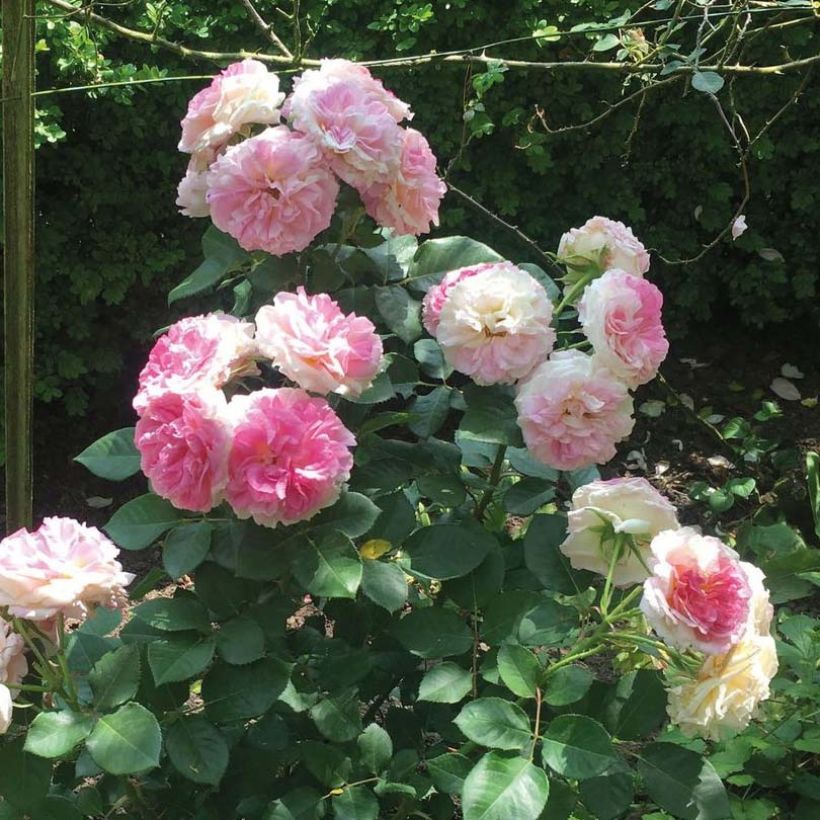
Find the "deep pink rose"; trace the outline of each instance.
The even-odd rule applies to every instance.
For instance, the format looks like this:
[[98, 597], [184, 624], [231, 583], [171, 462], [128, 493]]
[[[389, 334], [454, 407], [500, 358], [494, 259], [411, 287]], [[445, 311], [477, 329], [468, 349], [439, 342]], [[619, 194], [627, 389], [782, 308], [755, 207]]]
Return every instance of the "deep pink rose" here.
[[261, 389], [249, 395], [236, 395], [230, 402], [229, 409], [233, 422], [233, 437], [229, 460], [229, 480], [226, 490], [226, 498], [240, 518], [252, 517], [259, 525], [274, 527], [278, 524], [286, 525], [311, 518], [321, 509], [332, 504], [337, 500], [353, 466], [350, 450], [355, 444], [355, 438], [324, 399], [311, 396], [298, 388]]
[[576, 350], [555, 352], [550, 359], [538, 367], [528, 379], [518, 385], [516, 403], [518, 419], [526, 445], [536, 458], [555, 469], [570, 470], [608, 461], [616, 455], [615, 444], [630, 434], [634, 423], [631, 413], [633, 405], [626, 386], [607, 370], [594, 362], [592, 358]]
[[284, 292], [275, 295], [272, 305], [263, 306], [256, 315], [257, 341], [260, 352], [272, 360], [282, 373], [306, 390], [324, 394], [332, 392], [356, 397], [369, 387], [379, 370], [383, 350], [381, 341], [370, 319], [352, 314], [345, 315], [335, 301], [325, 294], [310, 296], [300, 286], [295, 294]]
[[179, 509], [206, 512], [220, 503], [227, 478], [227, 457], [230, 441], [230, 432], [225, 418], [227, 405], [223, 394], [216, 389], [202, 387], [197, 393], [181, 394], [170, 391], [156, 396], [148, 403], [135, 428], [135, 443], [141, 457], [141, 468], [157, 494], [167, 499]]
[[306, 137], [294, 133], [284, 126], [278, 126], [231, 147], [213, 163], [207, 177], [208, 191], [207, 197], [214, 224], [221, 230], [231, 234], [245, 250], [263, 250], [275, 256], [302, 250], [323, 230], [329, 227], [339, 186], [319, 151]]

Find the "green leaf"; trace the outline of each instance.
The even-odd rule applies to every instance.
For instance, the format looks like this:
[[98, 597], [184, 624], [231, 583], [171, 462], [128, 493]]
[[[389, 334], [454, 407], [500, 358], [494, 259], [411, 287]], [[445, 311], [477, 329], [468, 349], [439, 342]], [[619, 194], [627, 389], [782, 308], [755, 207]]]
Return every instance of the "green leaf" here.
[[728, 480], [724, 486], [724, 490], [731, 493], [736, 496], [741, 498], [748, 499], [754, 491], [756, 487], [756, 479], [749, 477], [744, 478], [736, 478]]
[[538, 820], [546, 804], [549, 793], [549, 783], [546, 773], [522, 757], [510, 757], [497, 752], [489, 752], [480, 759], [465, 780], [462, 797], [463, 820]]
[[206, 558], [210, 549], [213, 526], [207, 522], [197, 522], [176, 527], [169, 532], [165, 539], [163, 547], [163, 565], [170, 578], [177, 579], [189, 573], [198, 567]]
[[318, 516], [310, 522], [310, 529], [325, 528], [341, 532], [351, 538], [360, 537], [369, 531], [380, 515], [381, 509], [372, 501], [364, 495], [353, 492], [344, 492], [334, 505], [320, 512]]
[[257, 717], [265, 713], [285, 690], [290, 678], [291, 666], [277, 659], [265, 658], [245, 666], [234, 666], [216, 663], [203, 679], [201, 691], [207, 717], [216, 723], [228, 722]]
[[544, 646], [565, 642], [568, 636], [578, 623], [578, 612], [570, 606], [564, 606], [549, 598], [543, 598], [530, 609], [524, 612], [518, 625], [517, 636], [519, 642], [526, 646]]
[[324, 814], [324, 805], [322, 795], [309, 787], [300, 787], [269, 804], [263, 820], [319, 820]]
[[561, 707], [576, 702], [582, 698], [590, 688], [594, 680], [593, 674], [586, 668], [576, 665], [571, 665], [559, 669], [548, 678], [544, 690], [544, 701], [553, 707]]
[[667, 694], [660, 674], [652, 670], [644, 669], [629, 673], [621, 678], [616, 685], [614, 703], [608, 708], [608, 723], [614, 735], [623, 740], [636, 740], [649, 736], [662, 724], [666, 717]]
[[520, 750], [532, 742], [532, 732], [529, 718], [523, 710], [515, 704], [498, 697], [486, 697], [474, 700], [463, 707], [454, 722], [468, 739], [483, 746], [507, 750]]
[[332, 802], [335, 817], [339, 820], [377, 820], [379, 813], [379, 805], [374, 793], [364, 786], [346, 787], [341, 794], [333, 797]]
[[363, 560], [362, 565], [362, 580], [361, 587], [364, 594], [375, 603], [390, 612], [394, 612], [402, 607], [407, 600], [408, 592], [408, 586], [404, 571], [396, 563], [371, 560]]
[[731, 816], [727, 794], [714, 768], [697, 753], [673, 744], [660, 742], [642, 748], [638, 768], [649, 796], [662, 808], [684, 820], [723, 820]]
[[529, 524], [524, 540], [524, 556], [526, 565], [546, 590], [567, 595], [577, 594], [588, 587], [592, 578], [591, 573], [573, 570], [568, 560], [558, 548], [567, 536], [567, 518], [561, 514], [536, 515]]
[[388, 541], [394, 546], [400, 546], [415, 529], [417, 525], [415, 509], [403, 491], [379, 497], [376, 502], [381, 512], [368, 534], [370, 538], [380, 538]]
[[171, 762], [178, 772], [191, 781], [202, 784], [217, 785], [224, 774], [229, 761], [229, 750], [227, 742], [221, 732], [202, 716], [194, 715], [176, 721], [166, 733], [166, 751]]
[[234, 665], [243, 665], [257, 660], [265, 654], [265, 635], [260, 625], [250, 615], [241, 615], [222, 624], [216, 636], [216, 649], [225, 661]]
[[503, 644], [497, 653], [497, 666], [501, 679], [510, 691], [519, 697], [528, 698], [534, 697], [541, 669], [539, 662], [533, 653], [524, 647], [514, 644]]
[[591, 49], [595, 52], [604, 52], [620, 46], [620, 40], [618, 36], [612, 33], [609, 33], [599, 37]]
[[307, 536], [304, 544], [294, 557], [293, 570], [296, 577], [308, 592], [316, 596], [332, 598], [355, 598], [362, 578], [362, 563], [358, 553], [350, 539], [340, 533], [329, 532], [312, 538]]
[[138, 690], [140, 678], [140, 653], [138, 645], [124, 645], [99, 659], [89, 673], [88, 679], [94, 693], [94, 705], [97, 710], [107, 711], [134, 697]]
[[25, 739], [24, 751], [46, 758], [57, 758], [69, 754], [75, 746], [89, 735], [94, 725], [94, 718], [70, 711], [42, 712], [36, 716], [29, 726]]
[[443, 662], [429, 670], [422, 679], [419, 687], [418, 700], [452, 704], [460, 701], [469, 693], [472, 687], [472, 676], [469, 671], [452, 662]]
[[357, 739], [360, 761], [370, 773], [380, 774], [388, 764], [393, 755], [393, 747], [392, 740], [388, 732], [376, 723], [371, 723]]
[[820, 455], [815, 452], [807, 452], [806, 457], [807, 483], [809, 496], [814, 522], [814, 531], [818, 538], [820, 538]]
[[458, 524], [440, 524], [419, 529], [405, 542], [405, 551], [411, 560], [411, 573], [441, 580], [462, 577], [480, 565], [490, 550], [496, 546], [496, 540], [481, 526], [471, 521]]
[[178, 300], [203, 292], [217, 283], [229, 272], [249, 258], [247, 253], [240, 247], [235, 239], [217, 229], [212, 224], [206, 231], [202, 240], [202, 248], [205, 259], [195, 271], [169, 292], [168, 300], [169, 305]]
[[710, 71], [695, 71], [692, 77], [692, 85], [695, 89], [704, 93], [715, 94], [724, 86], [724, 80], [718, 73]]
[[120, 547], [127, 550], [138, 550], [149, 546], [182, 518], [182, 513], [174, 508], [169, 502], [153, 494], [148, 493], [126, 503], [113, 515], [104, 528], [109, 537]]
[[86, 742], [87, 747], [95, 762], [108, 773], [116, 775], [132, 774], [151, 769], [159, 765], [159, 757], [161, 745], [161, 733], [159, 725], [153, 714], [140, 704], [131, 702], [123, 706], [115, 713], [101, 717]]
[[633, 772], [618, 772], [605, 776], [600, 776], [584, 780], [580, 784], [580, 796], [585, 806], [597, 820], [614, 820], [624, 815], [630, 807], [634, 799], [635, 786]]
[[426, 659], [431, 659], [463, 654], [472, 647], [473, 637], [467, 625], [454, 612], [436, 607], [413, 610], [392, 626], [392, 632], [402, 645], [412, 653]]
[[460, 436], [473, 441], [518, 447], [523, 446], [523, 440], [517, 421], [517, 413], [513, 400], [513, 391], [504, 387], [481, 387], [469, 384], [464, 390], [464, 398], [467, 408], [459, 427]]
[[459, 506], [466, 500], [466, 491], [464, 485], [457, 475], [428, 475], [417, 478], [417, 487], [419, 492], [428, 499], [445, 507], [454, 508]]
[[375, 300], [377, 308], [389, 329], [405, 343], [410, 344], [420, 337], [422, 333], [420, 314], [421, 304], [410, 297], [406, 289], [401, 286], [375, 287]]
[[187, 680], [199, 674], [212, 660], [216, 643], [213, 637], [204, 638], [190, 634], [173, 637], [166, 640], [153, 640], [148, 644], [147, 657], [156, 686], [172, 682]]
[[412, 417], [408, 426], [413, 433], [420, 438], [428, 438], [434, 435], [443, 426], [449, 413], [451, 396], [453, 392], [451, 388], [443, 386], [435, 388], [425, 395], [416, 396], [409, 406]]
[[99, 477], [113, 481], [121, 481], [137, 473], [140, 468], [140, 455], [134, 443], [134, 428], [130, 427], [117, 430], [107, 434], [92, 444], [73, 459], [87, 468], [90, 472]]
[[424, 373], [434, 379], [443, 380], [449, 378], [453, 371], [452, 367], [446, 363], [441, 347], [434, 339], [424, 338], [415, 342], [413, 349], [414, 355]]
[[461, 794], [463, 787], [464, 781], [473, 767], [473, 762], [465, 756], [458, 753], [447, 753], [427, 760], [427, 771], [437, 789], [448, 794]]
[[22, 810], [28, 810], [40, 803], [48, 792], [52, 771], [52, 764], [42, 757], [24, 751], [24, 741], [22, 737], [0, 745], [0, 793], [5, 801]]
[[360, 704], [355, 688], [337, 697], [328, 697], [321, 700], [310, 709], [309, 714], [319, 730], [329, 740], [339, 743], [354, 740], [362, 731], [361, 723]]
[[510, 514], [527, 516], [532, 514], [555, 497], [555, 488], [553, 483], [549, 480], [534, 478], [526, 478], [511, 486], [504, 496], [504, 507]]
[[542, 752], [544, 763], [563, 776], [580, 780], [600, 775], [616, 761], [617, 757], [609, 735], [599, 723], [588, 717], [581, 715], [561, 715], [552, 721], [542, 739]]
[[442, 274], [461, 267], [487, 262], [496, 262], [503, 261], [503, 257], [486, 245], [466, 236], [452, 236], [446, 238], [427, 240], [420, 245], [408, 270], [408, 279], [426, 290], [435, 280], [431, 279], [421, 283], [413, 282], [423, 277], [436, 277], [440, 278]]
[[474, 610], [478, 608], [483, 608], [500, 590], [502, 586], [506, 569], [503, 550], [497, 547], [490, 551], [482, 563], [474, 570], [463, 577], [446, 581], [442, 587], [443, 594], [461, 608]]
[[207, 608], [195, 597], [187, 594], [172, 598], [158, 597], [140, 604], [134, 611], [134, 615], [153, 627], [166, 632], [173, 632], [191, 630], [208, 633], [212, 630]]

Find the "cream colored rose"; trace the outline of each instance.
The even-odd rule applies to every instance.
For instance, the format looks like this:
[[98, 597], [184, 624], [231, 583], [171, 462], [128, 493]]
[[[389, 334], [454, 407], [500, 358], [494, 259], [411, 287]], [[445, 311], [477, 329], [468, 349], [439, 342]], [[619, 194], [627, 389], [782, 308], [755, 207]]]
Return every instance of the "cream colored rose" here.
[[[558, 256], [574, 267], [586, 263], [597, 265], [601, 272], [611, 268], [617, 268], [639, 277], [644, 275], [649, 269], [650, 257], [644, 246], [635, 236], [630, 228], [622, 223], [600, 216], [594, 216], [579, 228], [574, 228], [563, 235], [559, 243]], [[567, 281], [571, 281], [575, 277], [569, 275]]]
[[607, 481], [595, 481], [581, 487], [575, 491], [568, 517], [568, 536], [560, 548], [574, 568], [590, 570], [603, 575], [607, 574], [615, 542], [612, 536], [622, 533], [632, 535], [641, 557], [627, 548], [614, 568], [613, 582], [617, 587], [624, 587], [641, 582], [649, 576], [644, 564], [650, 559], [649, 544], [654, 536], [664, 530], [673, 530], [679, 527], [675, 507], [642, 478], [617, 478]]
[[668, 713], [672, 722], [678, 725], [685, 735], [720, 740], [742, 731], [755, 715], [758, 705], [770, 696], [770, 681], [777, 672], [778, 664], [774, 639], [770, 636], [750, 633], [725, 654], [708, 657], [695, 679], [675, 686], [669, 690]]
[[6, 733], [11, 723], [13, 711], [13, 700], [16, 696], [18, 690], [9, 688], [6, 684], [20, 684], [29, 670], [25, 654], [25, 643], [21, 636], [12, 631], [11, 625], [0, 617], [0, 734]]

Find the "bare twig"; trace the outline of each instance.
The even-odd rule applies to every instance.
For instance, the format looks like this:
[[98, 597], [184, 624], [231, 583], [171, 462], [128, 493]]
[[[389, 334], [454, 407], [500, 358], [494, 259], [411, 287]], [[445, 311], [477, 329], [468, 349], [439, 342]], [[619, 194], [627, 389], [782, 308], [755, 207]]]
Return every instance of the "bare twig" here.
[[240, 0], [247, 10], [254, 23], [273, 45], [275, 45], [287, 59], [292, 60], [294, 56], [283, 42], [277, 35], [272, 25], [264, 20], [254, 5], [252, 0]]

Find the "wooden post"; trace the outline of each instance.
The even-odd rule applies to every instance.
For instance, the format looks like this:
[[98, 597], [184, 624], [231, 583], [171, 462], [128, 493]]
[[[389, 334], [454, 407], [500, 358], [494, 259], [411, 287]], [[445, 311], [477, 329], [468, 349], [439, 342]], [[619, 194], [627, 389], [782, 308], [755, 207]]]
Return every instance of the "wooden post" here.
[[34, 101], [31, 95], [34, 90], [34, 0], [2, 0], [3, 40], [2, 116], [3, 126], [3, 219], [4, 327], [6, 498], [6, 530], [10, 532], [32, 523], [32, 431], [33, 357], [34, 235]]

